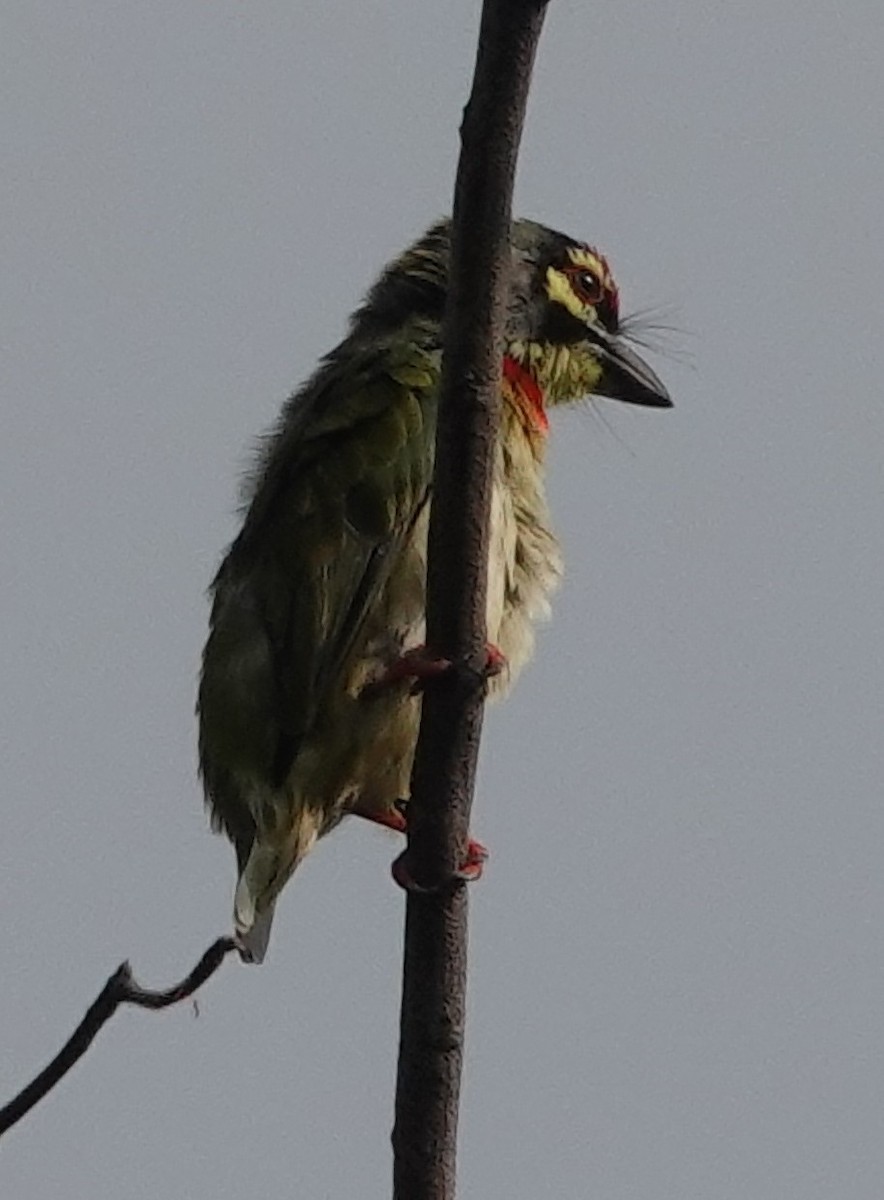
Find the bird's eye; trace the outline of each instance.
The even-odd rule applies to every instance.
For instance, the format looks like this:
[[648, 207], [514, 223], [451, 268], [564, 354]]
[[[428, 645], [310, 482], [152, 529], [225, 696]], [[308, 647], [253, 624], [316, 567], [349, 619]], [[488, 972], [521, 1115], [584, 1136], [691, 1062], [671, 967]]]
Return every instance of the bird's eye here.
[[599, 279], [590, 271], [582, 270], [574, 274], [574, 281], [583, 300], [587, 303], [596, 304], [601, 301], [603, 294], [603, 289]]

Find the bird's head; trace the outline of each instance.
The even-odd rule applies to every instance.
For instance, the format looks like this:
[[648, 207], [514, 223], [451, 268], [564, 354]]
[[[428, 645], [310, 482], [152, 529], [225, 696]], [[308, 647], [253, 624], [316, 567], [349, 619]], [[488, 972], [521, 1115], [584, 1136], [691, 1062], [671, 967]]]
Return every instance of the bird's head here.
[[520, 219], [513, 224], [514, 268], [506, 335], [507, 356], [533, 375], [549, 403], [560, 403], [595, 395], [648, 406], [671, 407], [672, 402], [664, 385], [646, 363], [626, 343], [620, 324], [618, 289], [605, 257], [596, 249], [536, 223]]
[[[512, 226], [513, 259], [506, 329], [504, 369], [524, 371], [527, 385], [542, 392], [541, 405], [561, 403], [596, 395], [644, 405], [670, 408], [671, 402], [665, 387], [646, 363], [627, 345], [620, 327], [618, 291], [606, 259], [595, 249], [530, 220], [515, 220]], [[449, 258], [449, 221], [440, 221], [386, 269], [353, 319], [353, 335], [362, 339], [400, 328], [414, 318], [440, 326], [444, 310]]]

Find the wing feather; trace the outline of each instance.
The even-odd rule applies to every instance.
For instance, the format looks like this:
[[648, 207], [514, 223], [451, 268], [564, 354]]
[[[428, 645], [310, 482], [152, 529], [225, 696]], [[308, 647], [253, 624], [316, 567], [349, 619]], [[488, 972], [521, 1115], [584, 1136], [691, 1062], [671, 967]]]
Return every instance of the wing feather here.
[[204, 653], [199, 698], [201, 771], [215, 818], [240, 846], [252, 840], [253, 818], [241, 782], [244, 778], [279, 789], [314, 721], [326, 690], [340, 681], [340, 670], [430, 490], [435, 422], [437, 351], [412, 340], [405, 354], [392, 348], [330, 358], [312, 382], [290, 402], [264, 455], [242, 531], [228, 551], [214, 582], [210, 634]]

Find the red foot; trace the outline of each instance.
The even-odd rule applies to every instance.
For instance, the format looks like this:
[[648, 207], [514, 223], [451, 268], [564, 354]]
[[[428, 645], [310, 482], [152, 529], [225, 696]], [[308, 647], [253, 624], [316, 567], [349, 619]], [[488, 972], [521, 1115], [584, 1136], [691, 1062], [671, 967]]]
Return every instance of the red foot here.
[[354, 810], [354, 814], [381, 826], [402, 834], [407, 834], [407, 823], [403, 812], [399, 807], [388, 810], [380, 811], [370, 811]]
[[[390, 665], [378, 679], [364, 689], [370, 693], [406, 681], [413, 681], [415, 690], [419, 690], [429, 680], [436, 678], [452, 669], [453, 663], [448, 659], [430, 655], [425, 646], [419, 646], [405, 653]], [[484, 671], [486, 677], [496, 676], [506, 668], [506, 658], [497, 646], [489, 643], [486, 649], [486, 660]]]
[[[469, 839], [464, 862], [455, 874], [453, 878], [471, 882], [481, 878], [484, 864], [490, 855], [484, 845], [474, 839]], [[404, 812], [404, 803], [399, 801], [399, 805], [387, 810], [364, 811], [357, 809], [354, 814], [397, 833], [407, 834], [407, 822]], [[412, 878], [406, 864], [406, 851], [394, 861], [391, 870], [395, 881], [406, 890], [423, 891], [433, 890], [420, 887]]]
[[[484, 865], [489, 856], [487, 849], [475, 839], [469, 839], [466, 856], [462, 866], [452, 875], [452, 881], [474, 882], [481, 877]], [[439, 887], [426, 887], [417, 883], [411, 874], [407, 861], [407, 850], [392, 863], [391, 873], [396, 883], [406, 891], [421, 893], [428, 893], [439, 890]]]
[[420, 683], [439, 676], [450, 670], [452, 665], [450, 660], [429, 655], [425, 646], [420, 646], [406, 652], [389, 666], [373, 686], [379, 688], [387, 687], [404, 681], [411, 680]]
[[507, 667], [507, 659], [501, 650], [494, 644], [488, 643], [486, 647], [486, 653], [487, 657], [486, 661], [485, 672], [487, 677], [491, 677], [501, 673]]

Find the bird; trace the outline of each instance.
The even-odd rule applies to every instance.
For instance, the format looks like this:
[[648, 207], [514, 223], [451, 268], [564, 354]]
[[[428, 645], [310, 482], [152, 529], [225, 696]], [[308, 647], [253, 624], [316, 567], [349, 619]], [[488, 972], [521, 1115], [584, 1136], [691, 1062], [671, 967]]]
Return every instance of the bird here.
[[[433, 672], [434, 664], [424, 657], [426, 559], [451, 228], [444, 218], [386, 267], [350, 320], [348, 333], [285, 404], [244, 485], [244, 519], [210, 586], [211, 614], [198, 685], [199, 767], [212, 825], [234, 843], [238, 869], [233, 911], [237, 945], [244, 962], [260, 962], [265, 958], [275, 904], [285, 883], [317, 842], [351, 814], [403, 832], [422, 698], [414, 677]], [[533, 653], [535, 621], [546, 616], [563, 570], [560, 547], [551, 526], [543, 479], [550, 413], [558, 406], [595, 396], [659, 408], [672, 407], [668, 392], [654, 372], [628, 345], [620, 320], [618, 289], [605, 256], [592, 246], [529, 219], [510, 223], [510, 264], [501, 373], [502, 413], [494, 459], [488, 550], [489, 697], [505, 695]], [[478, 878], [487, 852], [471, 840], [460, 877]], [[393, 874], [404, 887], [411, 883], [398, 859]]]

